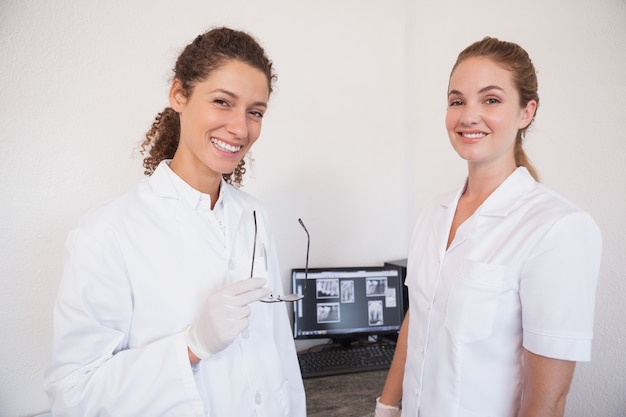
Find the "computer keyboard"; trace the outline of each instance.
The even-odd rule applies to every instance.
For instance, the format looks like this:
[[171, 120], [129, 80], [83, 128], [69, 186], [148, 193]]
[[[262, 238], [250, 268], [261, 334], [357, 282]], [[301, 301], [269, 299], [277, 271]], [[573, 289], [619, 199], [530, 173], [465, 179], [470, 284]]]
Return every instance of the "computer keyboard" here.
[[303, 378], [315, 377], [385, 369], [389, 369], [395, 350], [395, 345], [391, 344], [371, 343], [373, 344], [351, 346], [349, 347], [332, 347], [317, 351], [310, 351], [298, 352], [298, 356], [301, 372]]

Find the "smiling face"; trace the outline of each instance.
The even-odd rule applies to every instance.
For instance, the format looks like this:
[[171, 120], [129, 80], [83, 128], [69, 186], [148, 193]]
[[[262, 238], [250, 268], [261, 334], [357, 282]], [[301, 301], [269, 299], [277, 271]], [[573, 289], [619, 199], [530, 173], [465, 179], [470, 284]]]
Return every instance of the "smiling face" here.
[[532, 99], [524, 108], [520, 108], [520, 97], [510, 72], [486, 57], [471, 57], [461, 62], [455, 69], [450, 78], [448, 93], [448, 107], [446, 117], [446, 126], [450, 140], [456, 152], [472, 166], [489, 166], [506, 167], [512, 171], [515, 167], [514, 147], [518, 130], [527, 126], [532, 120], [537, 103]]
[[229, 60], [209, 74], [206, 79], [194, 85], [188, 97], [184, 94], [179, 79], [173, 82], [169, 95], [170, 105], [180, 116], [180, 138], [177, 150], [170, 166], [173, 171], [195, 189], [210, 194], [216, 192], [223, 174], [232, 172], [260, 135], [263, 116], [266, 110], [269, 97], [268, 79], [261, 70], [237, 60]]

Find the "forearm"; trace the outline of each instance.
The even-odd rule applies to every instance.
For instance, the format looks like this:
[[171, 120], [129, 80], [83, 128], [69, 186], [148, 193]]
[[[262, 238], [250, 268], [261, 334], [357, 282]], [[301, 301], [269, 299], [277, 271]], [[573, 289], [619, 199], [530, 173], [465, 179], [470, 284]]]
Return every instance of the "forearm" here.
[[400, 330], [396, 346], [396, 350], [380, 397], [380, 402], [387, 405], [397, 405], [400, 401], [402, 397], [402, 388], [407, 349], [408, 320], [409, 314], [407, 313]]

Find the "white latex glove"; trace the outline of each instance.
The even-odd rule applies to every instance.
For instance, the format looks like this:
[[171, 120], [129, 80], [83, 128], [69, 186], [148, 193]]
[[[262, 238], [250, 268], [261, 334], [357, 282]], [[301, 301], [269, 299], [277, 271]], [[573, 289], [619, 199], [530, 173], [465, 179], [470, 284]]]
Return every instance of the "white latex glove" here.
[[380, 396], [376, 400], [376, 404], [375, 413], [374, 417], [395, 417], [399, 410], [399, 406], [392, 406], [384, 404], [380, 402]]
[[185, 331], [185, 340], [190, 350], [201, 359], [205, 359], [222, 350], [234, 341], [237, 336], [248, 326], [248, 317], [250, 313], [250, 303], [267, 297], [271, 292], [269, 288], [262, 288], [267, 281], [263, 278], [251, 278], [235, 282], [208, 297], [203, 310], [195, 322]]

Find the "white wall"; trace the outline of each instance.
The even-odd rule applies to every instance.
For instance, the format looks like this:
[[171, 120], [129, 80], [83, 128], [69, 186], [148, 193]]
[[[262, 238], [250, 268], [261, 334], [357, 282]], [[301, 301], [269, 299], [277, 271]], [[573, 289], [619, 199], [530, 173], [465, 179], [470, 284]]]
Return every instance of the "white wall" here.
[[244, 1], [109, 1], [95, 5], [80, 1], [39, 2], [32, 0], [3, 0], [0, 6], [0, 147], [2, 154], [0, 190], [4, 202], [0, 220], [0, 416], [26, 416], [48, 409], [40, 382], [50, 354], [51, 310], [60, 272], [62, 244], [69, 229], [85, 211], [126, 190], [142, 177], [141, 160], [135, 149], [156, 113], [165, 105], [171, 66], [181, 47], [203, 30], [220, 23], [242, 28], [257, 35], [276, 64], [279, 79], [260, 141], [254, 146], [255, 170], [244, 188], [261, 199], [271, 211], [287, 285], [289, 268], [303, 266], [307, 238], [296, 222], [301, 216], [311, 233], [311, 266], [373, 264], [406, 256], [407, 242], [417, 209], [436, 193], [459, 185], [465, 169], [448, 146], [443, 122], [448, 71], [459, 49], [489, 33], [524, 45], [539, 67], [541, 106], [536, 126], [527, 147], [546, 183], [594, 214], [604, 233], [605, 250], [600, 281], [593, 362], [579, 365], [568, 406], [568, 417], [626, 415], [623, 397], [626, 390], [626, 345], [624, 208], [626, 137], [626, 50], [626, 4], [619, 0], [587, 2], [583, 0], [532, 0], [512, 6], [502, 2], [450, 0], [439, 2], [400, 0], [321, 0], [306, 3], [288, 0]]

